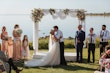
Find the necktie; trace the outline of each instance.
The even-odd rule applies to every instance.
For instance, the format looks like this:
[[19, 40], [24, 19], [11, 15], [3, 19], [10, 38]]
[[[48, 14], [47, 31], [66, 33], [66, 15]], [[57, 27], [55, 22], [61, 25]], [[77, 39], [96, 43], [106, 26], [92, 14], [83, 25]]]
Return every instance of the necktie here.
[[102, 35], [104, 36], [104, 31]]
[[92, 35], [91, 37], [91, 44], [92, 42]]
[[79, 35], [79, 31], [77, 31], [77, 37]]
[[102, 40], [103, 42], [104, 31], [102, 34]]

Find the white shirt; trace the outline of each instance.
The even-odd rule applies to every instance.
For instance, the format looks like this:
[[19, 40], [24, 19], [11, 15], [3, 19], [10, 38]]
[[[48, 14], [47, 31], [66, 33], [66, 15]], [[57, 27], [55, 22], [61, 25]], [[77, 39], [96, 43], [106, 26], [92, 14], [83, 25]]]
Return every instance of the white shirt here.
[[108, 42], [109, 36], [109, 31], [107, 30], [102, 30], [100, 31], [100, 35], [103, 35], [101, 36], [100, 37], [100, 42]]
[[[55, 35], [57, 39], [60, 39], [59, 42], [64, 42], [63, 34], [62, 31], [59, 30], [55, 32]], [[61, 37], [63, 38], [60, 38]]]
[[90, 33], [89, 35], [88, 33], [87, 40], [88, 38], [88, 43], [91, 43], [95, 44], [96, 42], [96, 34], [94, 32], [91, 37]]

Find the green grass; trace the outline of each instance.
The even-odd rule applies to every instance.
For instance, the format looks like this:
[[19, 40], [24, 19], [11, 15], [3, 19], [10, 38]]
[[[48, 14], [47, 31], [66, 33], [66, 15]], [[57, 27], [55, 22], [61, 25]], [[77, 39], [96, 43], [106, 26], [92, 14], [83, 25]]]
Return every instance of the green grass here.
[[[96, 57], [95, 61], [96, 59], [95, 63], [87, 63], [87, 49], [83, 49], [83, 60], [84, 58], [82, 65], [81, 63], [71, 62], [66, 62], [69, 64], [66, 66], [62, 66], [48, 67], [43, 67], [29, 68], [24, 68], [24, 70], [20, 73], [92, 73], [97, 69], [99, 65], [98, 66], [99, 54], [99, 50], [97, 47], [95, 53], [95, 59]], [[70, 49], [66, 48], [65, 51], [66, 52], [75, 52], [75, 49]], [[39, 50], [42, 51], [48, 51], [46, 50]], [[31, 55], [33, 52], [34, 51], [31, 51]], [[14, 71], [11, 73], [16, 73]]]

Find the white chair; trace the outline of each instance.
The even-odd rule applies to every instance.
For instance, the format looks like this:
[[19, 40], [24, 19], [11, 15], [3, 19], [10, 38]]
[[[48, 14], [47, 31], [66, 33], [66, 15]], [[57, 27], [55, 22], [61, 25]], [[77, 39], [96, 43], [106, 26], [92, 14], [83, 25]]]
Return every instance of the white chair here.
[[10, 67], [8, 63], [4, 63], [1, 59], [0, 61], [0, 66], [4, 66], [3, 67], [6, 73], [9, 73]]

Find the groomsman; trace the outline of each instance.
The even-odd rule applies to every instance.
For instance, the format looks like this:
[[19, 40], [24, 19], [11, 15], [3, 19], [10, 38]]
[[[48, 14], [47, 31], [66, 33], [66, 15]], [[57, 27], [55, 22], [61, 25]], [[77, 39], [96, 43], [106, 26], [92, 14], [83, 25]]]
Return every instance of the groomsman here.
[[59, 40], [60, 48], [60, 65], [67, 65], [66, 60], [65, 62], [64, 51], [64, 41], [63, 34], [61, 30], [59, 30], [58, 26], [54, 26], [53, 28], [54, 28], [56, 38]]
[[107, 31], [106, 29], [106, 25], [102, 25], [102, 30], [100, 32], [100, 57], [105, 50], [105, 46], [108, 45], [109, 33], [108, 29]]
[[90, 34], [89, 32], [87, 39], [88, 37], [88, 64], [90, 61], [90, 54], [92, 51], [93, 62], [94, 64], [95, 60], [95, 45], [96, 39], [96, 35], [93, 31], [95, 30], [92, 28], [90, 28]]
[[[82, 52], [85, 38], [85, 33], [82, 29], [82, 25], [79, 25], [78, 27], [78, 31], [76, 31], [75, 39], [75, 43], [77, 54], [77, 62], [83, 63], [82, 62]], [[80, 56], [79, 57], [79, 55], [80, 55]]]

